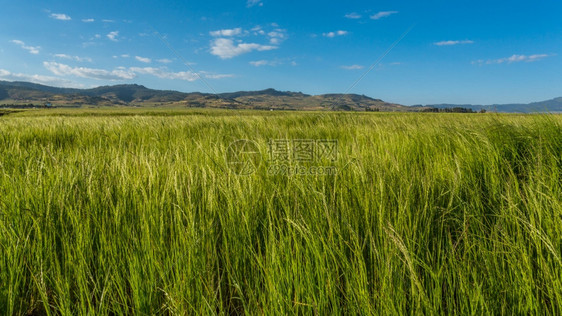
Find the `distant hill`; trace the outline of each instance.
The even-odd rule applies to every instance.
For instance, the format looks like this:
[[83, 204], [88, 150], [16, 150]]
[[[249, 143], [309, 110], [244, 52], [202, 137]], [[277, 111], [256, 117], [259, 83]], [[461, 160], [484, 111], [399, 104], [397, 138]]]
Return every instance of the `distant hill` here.
[[174, 102], [184, 100], [189, 94], [175, 91], [156, 90], [149, 89], [141, 85], [131, 84], [133, 85], [124, 85], [104, 86], [91, 89], [83, 90], [79, 93], [85, 95], [103, 97], [119, 103], [130, 103], [153, 102]]
[[171, 106], [253, 109], [314, 110], [382, 111], [419, 111], [420, 107], [410, 107], [386, 102], [363, 95], [349, 94], [329, 94], [313, 96], [299, 92], [281, 91], [273, 89], [267, 89], [259, 91], [244, 91], [216, 94], [209, 94], [196, 92], [186, 93], [175, 91], [149, 89], [141, 85], [134, 84], [105, 86], [89, 89], [58, 88], [26, 82], [14, 82], [0, 81], [0, 104], [50, 104], [54, 106]]
[[22, 82], [14, 81], [16, 82], [0, 81], [0, 89], [4, 88], [17, 89], [25, 90], [29, 89], [32, 90], [36, 90], [44, 92], [49, 92], [57, 94], [63, 94], [76, 93], [80, 91], [79, 89], [67, 88], [61, 88], [48, 86], [34, 83], [26, 82]]
[[451, 104], [436, 104], [426, 105], [426, 107], [443, 109], [444, 108], [451, 108], [458, 107], [469, 108], [475, 111], [479, 111], [483, 109], [487, 111], [502, 112], [528, 113], [539, 112], [547, 112], [558, 113], [562, 112], [562, 97], [558, 97], [553, 99], [539, 102], [535, 102], [526, 104], [521, 103], [509, 104], [476, 105], [468, 104], [459, 105]]
[[484, 109], [488, 111], [509, 112], [534, 112], [539, 111], [562, 112], [562, 98], [527, 104], [479, 105], [466, 105], [444, 104], [421, 106], [406, 106], [398, 104], [390, 103], [363, 95], [351, 94], [336, 94], [310, 95], [300, 92], [280, 91], [273, 89], [268, 89], [257, 91], [241, 91], [228, 93], [212, 94], [196, 92], [186, 93], [175, 91], [150, 89], [141, 85], [133, 84], [102, 86], [90, 89], [57, 88], [28, 82], [16, 82], [0, 81], [0, 105], [15, 105], [32, 104], [37, 105], [50, 104], [54, 106], [119, 106], [156, 107], [161, 106], [227, 108], [244, 109], [315, 110], [368, 111], [422, 111], [430, 109], [456, 108], [461, 107], [477, 111]]
[[229, 93], [223, 93], [219, 94], [220, 97], [232, 99], [244, 97], [249, 97], [261, 95], [265, 95], [277, 97], [308, 97], [309, 95], [304, 94], [300, 92], [278, 91], [274, 89], [270, 88], [265, 90], [257, 91], [241, 91]]

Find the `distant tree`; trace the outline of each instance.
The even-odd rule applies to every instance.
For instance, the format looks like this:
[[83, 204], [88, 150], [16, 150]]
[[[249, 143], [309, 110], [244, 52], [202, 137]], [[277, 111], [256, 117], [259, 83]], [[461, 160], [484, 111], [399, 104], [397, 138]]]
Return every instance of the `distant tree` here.
[[452, 113], [476, 113], [476, 112], [469, 108], [457, 107], [453, 107], [455, 108], [447, 108], [439, 109], [439, 112]]
[[425, 108], [421, 111], [424, 112], [439, 112], [439, 109], [437, 108]]

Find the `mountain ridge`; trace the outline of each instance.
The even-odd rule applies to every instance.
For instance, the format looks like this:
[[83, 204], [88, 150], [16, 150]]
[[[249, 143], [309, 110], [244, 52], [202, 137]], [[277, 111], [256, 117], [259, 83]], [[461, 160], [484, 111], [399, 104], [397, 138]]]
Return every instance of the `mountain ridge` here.
[[301, 92], [281, 91], [272, 88], [255, 91], [239, 91], [215, 94], [196, 92], [187, 93], [170, 90], [155, 90], [136, 84], [126, 84], [107, 86], [101, 86], [88, 89], [60, 88], [26, 82], [18, 82], [0, 81], [0, 103], [25, 104], [43, 103], [58, 106], [170, 106], [259, 109], [302, 110], [343, 110], [366, 111], [417, 111], [422, 109], [387, 102], [363, 95], [351, 94], [337, 94], [309, 95]]
[[238, 91], [214, 94], [198, 92], [192, 92], [188, 93], [171, 90], [163, 90], [151, 89], [139, 84], [130, 84], [108, 85], [85, 89], [53, 87], [36, 83], [17, 81], [0, 81], [0, 104], [48, 104], [56, 106], [168, 106], [255, 109], [304, 110], [382, 111], [429, 111], [433, 109], [462, 108], [470, 109], [474, 111], [517, 112], [527, 113], [534, 112], [562, 112], [562, 97], [555, 98], [550, 100], [528, 103], [496, 104], [492, 105], [452, 104], [436, 104], [407, 106], [389, 102], [363, 95], [330, 93], [318, 95], [311, 95], [300, 92], [282, 91], [271, 88], [254, 91]]
[[486, 111], [497, 112], [520, 113], [545, 112], [562, 112], [562, 97], [558, 97], [551, 99], [542, 101], [527, 103], [515, 103], [497, 104], [485, 105], [463, 104], [449, 104], [445, 103], [441, 104], [434, 104], [424, 105], [424, 107], [441, 109], [459, 107], [470, 109], [477, 111], [485, 110]]

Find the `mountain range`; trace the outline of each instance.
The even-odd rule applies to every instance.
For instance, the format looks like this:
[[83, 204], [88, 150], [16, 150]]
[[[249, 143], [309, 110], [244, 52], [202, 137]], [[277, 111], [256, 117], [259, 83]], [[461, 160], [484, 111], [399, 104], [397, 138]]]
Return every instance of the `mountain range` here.
[[494, 112], [507, 112], [526, 113], [541, 112], [562, 113], [562, 97], [558, 97], [550, 100], [528, 103], [499, 104], [483, 105], [461, 104], [463, 105], [447, 104], [438, 104], [426, 105], [426, 107], [436, 108], [441, 109], [459, 107], [470, 109], [477, 111], [484, 110]]
[[199, 107], [245, 109], [309, 110], [381, 111], [425, 111], [433, 109], [458, 108], [462, 107], [476, 111], [483, 109], [488, 111], [509, 112], [534, 112], [539, 111], [562, 112], [562, 97], [546, 101], [527, 104], [469, 105], [444, 104], [407, 106], [388, 102], [363, 95], [353, 94], [334, 94], [310, 95], [299, 92], [281, 91], [272, 89], [214, 94], [195, 92], [189, 93], [167, 90], [156, 90], [147, 88], [141, 85], [133, 84], [105, 86], [89, 89], [61, 88], [26, 82], [16, 82], [0, 81], [0, 106], [10, 106], [28, 104], [40, 106], [46, 105], [62, 107], [117, 106], [154, 107], [161, 106], [184, 107]]

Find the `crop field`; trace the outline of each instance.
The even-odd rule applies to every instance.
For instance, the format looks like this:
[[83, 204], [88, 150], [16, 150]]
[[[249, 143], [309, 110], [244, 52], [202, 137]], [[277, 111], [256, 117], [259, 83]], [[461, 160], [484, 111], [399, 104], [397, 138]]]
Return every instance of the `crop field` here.
[[193, 314], [252, 315], [304, 314], [308, 315], [355, 314], [562, 314], [562, 115], [304, 112], [201, 110], [54, 110], [14, 111], [0, 117], [0, 315], [189, 315]]

